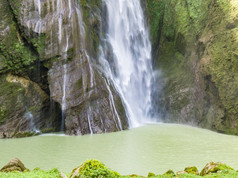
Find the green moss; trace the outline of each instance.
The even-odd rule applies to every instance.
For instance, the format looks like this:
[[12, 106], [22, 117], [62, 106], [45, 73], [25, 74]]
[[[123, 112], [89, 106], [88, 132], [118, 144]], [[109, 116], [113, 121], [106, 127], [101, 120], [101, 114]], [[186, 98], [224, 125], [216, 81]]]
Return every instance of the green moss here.
[[55, 57], [48, 59], [50, 60], [45, 60], [43, 63], [44, 67], [48, 68], [49, 70], [51, 68], [53, 63], [55, 62], [59, 62], [60, 58], [61, 57], [57, 56]]
[[[237, 53], [238, 43], [238, 24], [236, 23], [238, 11], [235, 7], [237, 6], [237, 2], [233, 0], [227, 1], [220, 0], [215, 2], [213, 7], [211, 8], [211, 12], [209, 20], [209, 25], [205, 29], [203, 33], [202, 39], [206, 42], [206, 49], [205, 53], [210, 56], [210, 61], [206, 61], [202, 66], [206, 74], [211, 76], [211, 80], [214, 84], [217, 89], [219, 95], [216, 101], [220, 106], [222, 108], [224, 108], [225, 114], [223, 117], [221, 124], [216, 125], [214, 129], [225, 133], [229, 133], [238, 134], [237, 120], [238, 108], [238, 94], [236, 89], [238, 81], [238, 57]], [[212, 32], [213, 37], [210, 36]]]
[[[157, 41], [158, 43], [159, 37], [159, 31], [161, 27], [164, 13], [164, 9], [165, 7], [166, 1], [160, 0], [147, 0], [147, 5], [146, 12], [147, 10], [148, 19], [150, 26], [150, 32], [152, 44], [152, 46], [156, 46]], [[171, 29], [167, 32], [169, 32], [173, 33]]]
[[39, 56], [43, 57], [45, 48], [45, 42], [46, 38], [45, 34], [41, 34], [41, 35], [34, 38], [32, 38], [30, 39], [30, 43], [34, 46], [37, 51], [37, 52], [39, 55]]
[[123, 178], [132, 178], [130, 177], [135, 178], [144, 178], [146, 177], [135, 174], [130, 174], [132, 175], [122, 176], [119, 177]]
[[16, 71], [20, 72], [23, 71], [25, 66], [28, 66], [34, 62], [37, 58], [36, 56], [32, 54], [32, 52], [29, 48], [25, 47], [23, 42], [14, 40], [10, 42], [0, 42], [0, 51], [1, 53], [4, 57], [4, 62], [7, 69], [7, 70], [12, 71]]
[[120, 175], [120, 174], [116, 172], [111, 170], [104, 165], [104, 164], [97, 160], [88, 160], [80, 166], [80, 167], [73, 170], [71, 175], [72, 177], [73, 173], [77, 172], [76, 176], [73, 178], [86, 177], [90, 177], [94, 178], [101, 177], [109, 178], [114, 177], [119, 177]]
[[223, 173], [221, 172], [229, 170], [234, 171], [234, 169], [229, 166], [225, 164], [221, 163], [218, 162], [218, 163], [211, 162], [207, 164], [206, 165], [201, 172], [200, 175], [203, 176], [213, 173]]
[[166, 176], [173, 177], [175, 176], [175, 174], [172, 170], [168, 170], [167, 172], [162, 175]]
[[40, 130], [42, 134], [43, 133], [51, 133], [56, 131], [56, 128], [52, 127], [48, 128], [45, 128]]
[[0, 177], [3, 178], [24, 178], [22, 177], [27, 178], [57, 178], [61, 177], [60, 174], [59, 170], [55, 169], [53, 169], [49, 171], [43, 171], [38, 169], [34, 169], [34, 170], [29, 172], [25, 172], [21, 173], [22, 172], [16, 172], [4, 173], [0, 172]]
[[[122, 176], [118, 173], [107, 168], [104, 164], [97, 160], [89, 160], [85, 162], [79, 167], [73, 170], [71, 175], [70, 176], [66, 174], [69, 178], [73, 176], [73, 178], [81, 177], [81, 178], [85, 177], [98, 178], [96, 177], [111, 178], [117, 177], [126, 178], [132, 178], [130, 177], [139, 178], [144, 178], [144, 176], [136, 175], [138, 174], [133, 174], [125, 176]], [[148, 177], [157, 178], [169, 178], [173, 177], [184, 178], [197, 178], [201, 177], [210, 178], [221, 178], [226, 177], [224, 178], [236, 177], [238, 176], [238, 172], [237, 172], [228, 166], [220, 163], [218, 166], [221, 166], [218, 172], [216, 173], [211, 173], [208, 175], [201, 176], [193, 174], [185, 173], [187, 174], [179, 174], [175, 176], [173, 171], [171, 170], [167, 171], [165, 174], [161, 175], [156, 175], [152, 173], [148, 173]], [[28, 178], [33, 177], [56, 178], [61, 177], [60, 175], [60, 171], [57, 169], [53, 169], [49, 171], [44, 171], [37, 167], [31, 171], [27, 170], [23, 172], [10, 172], [8, 173], [0, 172], [0, 177], [3, 178], [22, 178], [20, 177]], [[190, 170], [194, 171], [197, 170], [195, 167], [188, 167], [184, 169], [188, 171]]]
[[[25, 71], [25, 67], [30, 65], [34, 63], [37, 59], [38, 58], [33, 48], [35, 46], [38, 52], [39, 51], [40, 52], [44, 48], [42, 44], [43, 44], [43, 38], [41, 38], [40, 42], [36, 42], [37, 40], [33, 38], [32, 37], [31, 41], [27, 41], [25, 35], [22, 31], [18, 21], [19, 18], [21, 18], [20, 7], [22, 5], [21, 0], [9, 0], [7, 3], [3, 3], [2, 11], [0, 12], [0, 16], [4, 17], [0, 20], [3, 22], [3, 26], [0, 28], [4, 31], [6, 28], [7, 30], [7, 34], [1, 33], [0, 38], [0, 52], [2, 57], [3, 55], [4, 63], [4, 70], [0, 72], [0, 73], [8, 71], [13, 71], [16, 73], [21, 73]], [[30, 45], [33, 44], [33, 47]], [[5, 25], [8, 24], [8, 26]]]
[[193, 174], [198, 175], [199, 173], [197, 167], [188, 167], [183, 170], [189, 174]]
[[[238, 93], [236, 89], [238, 81], [238, 53], [236, 52], [238, 47], [238, 16], [237, 1], [233, 0], [220, 0], [216, 1], [210, 0], [205, 1], [183, 0], [147, 0], [147, 11], [150, 27], [152, 42], [153, 56], [156, 57], [155, 62], [156, 68], [161, 70], [166, 81], [163, 92], [161, 104], [170, 114], [169, 120], [178, 121], [177, 118], [181, 117], [185, 120], [199, 123], [202, 126], [225, 133], [234, 134], [238, 134], [238, 122], [237, 118], [238, 112]], [[182, 109], [187, 108], [189, 105], [194, 107], [190, 113], [181, 114]], [[179, 92], [189, 88], [191, 89], [185, 94]], [[211, 78], [208, 82], [206, 76], [210, 76]], [[216, 113], [225, 113], [220, 115]], [[194, 120], [190, 119], [197, 118]]]
[[148, 177], [152, 177], [157, 176], [153, 173], [149, 172], [147, 176]]
[[13, 11], [14, 14], [17, 18], [20, 14], [21, 16], [20, 9], [21, 4], [22, 6], [22, 1], [24, 0], [9, 0], [9, 2]]
[[40, 133], [32, 132], [17, 132], [17, 133], [12, 136], [12, 137], [17, 138], [22, 138], [35, 136], [40, 135]]

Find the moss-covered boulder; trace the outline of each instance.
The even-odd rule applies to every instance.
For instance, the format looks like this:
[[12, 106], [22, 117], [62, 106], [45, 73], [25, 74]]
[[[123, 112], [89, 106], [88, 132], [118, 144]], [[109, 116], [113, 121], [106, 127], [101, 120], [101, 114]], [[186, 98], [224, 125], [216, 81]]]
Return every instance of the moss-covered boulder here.
[[173, 177], [175, 176], [175, 174], [173, 170], [168, 170], [167, 172], [162, 175], [166, 176]]
[[89, 160], [87, 161], [77, 168], [75, 168], [72, 172], [70, 176], [70, 178], [90, 177], [94, 178], [101, 177], [109, 178], [114, 177], [119, 177], [120, 175], [120, 174], [108, 168], [101, 162], [97, 160]]
[[148, 177], [152, 177], [157, 176], [153, 173], [149, 172], [147, 176]]
[[37, 170], [28, 171], [20, 172], [16, 171], [12, 172], [0, 172], [0, 177], [3, 178], [33, 178], [33, 177], [36, 178], [68, 178], [66, 177], [65, 177], [61, 174], [59, 170], [55, 169], [53, 169], [49, 171], [44, 171], [39, 169]]
[[193, 166], [195, 167], [186, 167], [184, 170], [186, 173], [191, 174], [199, 175], [199, 171], [198, 171], [197, 167]]
[[130, 177], [137, 178], [145, 178], [145, 177], [140, 175], [134, 174], [129, 174], [131, 175], [123, 176], [121, 177], [130, 178]]
[[184, 176], [182, 175], [187, 174], [187, 172], [183, 171], [178, 171], [176, 174], [177, 177]]
[[213, 162], [211, 162], [207, 164], [206, 165], [200, 173], [201, 176], [203, 176], [213, 173], [220, 173], [225, 170], [234, 170], [234, 169], [227, 165], [219, 162], [215, 163]]
[[27, 170], [28, 170], [24, 165], [18, 158], [15, 158], [12, 160], [2, 168], [1, 169], [0, 171], [3, 172], [12, 172], [14, 171], [23, 172]]

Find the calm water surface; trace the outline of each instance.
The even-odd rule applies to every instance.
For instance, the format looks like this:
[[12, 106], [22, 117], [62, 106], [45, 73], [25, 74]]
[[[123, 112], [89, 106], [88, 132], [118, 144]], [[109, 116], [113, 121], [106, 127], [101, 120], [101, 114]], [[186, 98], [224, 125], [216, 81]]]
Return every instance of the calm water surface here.
[[46, 135], [28, 138], [4, 140], [0, 140], [0, 168], [13, 158], [17, 157], [24, 163], [27, 168], [31, 169], [39, 167], [45, 170], [56, 168], [69, 173], [74, 168], [78, 166], [87, 159], [97, 159], [103, 162], [109, 167], [117, 171], [122, 174], [129, 174], [134, 173], [143, 175], [147, 175], [148, 172], [163, 173], [170, 169], [177, 171], [182, 170], [188, 166], [196, 166], [201, 170], [209, 161], [218, 161], [226, 163], [236, 169], [238, 169], [238, 137], [219, 134], [207, 130], [180, 125], [162, 124], [150, 125], [127, 131], [101, 135], [92, 135], [78, 137], [74, 136]]

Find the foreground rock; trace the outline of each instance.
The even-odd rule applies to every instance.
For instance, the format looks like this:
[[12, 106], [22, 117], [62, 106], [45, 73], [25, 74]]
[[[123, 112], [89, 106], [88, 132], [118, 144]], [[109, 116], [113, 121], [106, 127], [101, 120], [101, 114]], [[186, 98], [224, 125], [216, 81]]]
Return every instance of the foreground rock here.
[[168, 170], [167, 172], [162, 175], [167, 176], [173, 177], [174, 175], [175, 177], [175, 172], [174, 174], [173, 170]]
[[12, 160], [0, 170], [2, 172], [11, 172], [15, 171], [24, 172], [26, 170], [28, 170], [24, 165], [18, 158], [15, 158]]
[[195, 167], [186, 167], [184, 170], [186, 173], [191, 174], [199, 175], [199, 171], [198, 171], [197, 167], [193, 166]]
[[[150, 172], [147, 177], [179, 177], [183, 178], [186, 177], [206, 177], [209, 175], [211, 175], [207, 177], [214, 177], [220, 178], [227, 177], [238, 177], [238, 171], [236, 171], [232, 168], [222, 163], [217, 163], [211, 162], [206, 165], [199, 175], [197, 175], [198, 171], [196, 167], [189, 167], [185, 168], [185, 171], [180, 171], [175, 175], [172, 170], [168, 170], [165, 174], [161, 175], [156, 175]], [[67, 178], [66, 174], [54, 168], [49, 171], [44, 171], [39, 168], [36, 168], [31, 171], [29, 171], [19, 159], [17, 158], [12, 160], [0, 170], [0, 178], [17, 177], [21, 178], [24, 177], [28, 178], [35, 177], [46, 177], [56, 177]], [[101, 177], [108, 178], [114, 177], [128, 178], [132, 177], [139, 178], [143, 178], [145, 177], [135, 174], [127, 175], [123, 176], [116, 172], [108, 168], [101, 162], [97, 160], [92, 159], [85, 162], [78, 167], [73, 170], [69, 178], [91, 177], [96, 178], [103, 178]]]
[[207, 164], [203, 169], [200, 174], [202, 176], [203, 176], [213, 173], [221, 173], [221, 171], [226, 170], [235, 170], [229, 166], [228, 166], [225, 164], [217, 162], [218, 163], [211, 162]]
[[120, 177], [120, 174], [112, 170], [111, 170], [104, 165], [104, 164], [97, 160], [89, 160], [87, 161], [77, 168], [74, 169], [71, 174], [70, 178], [90, 177]]

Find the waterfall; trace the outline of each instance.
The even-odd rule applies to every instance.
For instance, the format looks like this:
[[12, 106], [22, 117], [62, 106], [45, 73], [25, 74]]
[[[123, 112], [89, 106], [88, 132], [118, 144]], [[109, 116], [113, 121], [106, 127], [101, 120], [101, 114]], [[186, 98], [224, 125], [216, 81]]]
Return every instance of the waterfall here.
[[[89, 27], [94, 29], [99, 23], [103, 23], [96, 13], [91, 12], [90, 23], [86, 22], [86, 27], [83, 21], [81, 12], [80, 1], [76, 0], [38, 0], [30, 1], [24, 0], [24, 15], [22, 21], [23, 25], [29, 29], [29, 37], [33, 34], [37, 34], [45, 37], [45, 49], [43, 53], [44, 60], [50, 61], [50, 68], [48, 72], [48, 79], [51, 99], [61, 104], [62, 113], [61, 124], [61, 132], [68, 128], [73, 130], [72, 134], [98, 133], [122, 130], [128, 128], [127, 121], [128, 116], [130, 127], [135, 127], [149, 121], [151, 106], [151, 82], [152, 76], [151, 53], [151, 47], [148, 30], [145, 22], [142, 8], [139, 0], [103, 0], [104, 8], [102, 10], [107, 12], [106, 23], [101, 26], [106, 29], [101, 38], [99, 60], [92, 59], [97, 57], [87, 48], [90, 48], [90, 42], [86, 45], [86, 41], [91, 41], [91, 37], [85, 35], [90, 35], [95, 31], [90, 31]], [[98, 18], [97, 24], [93, 28], [93, 23], [97, 23]], [[86, 13], [84, 18], [88, 18]]]
[[[102, 0], [105, 4], [107, 17], [105, 38], [101, 40], [103, 41], [100, 59], [101, 64], [103, 65], [106, 72], [107, 77], [111, 79], [121, 96], [124, 102], [130, 122], [130, 127], [137, 127], [143, 123], [151, 121], [149, 114], [152, 108], [151, 95], [152, 71], [151, 50], [151, 46], [149, 38], [149, 33], [145, 22], [142, 8], [139, 0]], [[111, 51], [113, 56], [109, 51]]]

